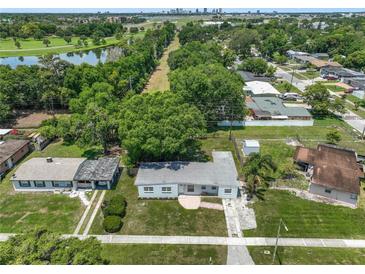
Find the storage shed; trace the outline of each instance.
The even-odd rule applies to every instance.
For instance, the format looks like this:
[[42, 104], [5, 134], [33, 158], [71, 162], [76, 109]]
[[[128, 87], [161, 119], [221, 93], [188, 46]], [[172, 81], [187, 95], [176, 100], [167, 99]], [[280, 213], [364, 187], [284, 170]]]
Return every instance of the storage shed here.
[[255, 140], [246, 140], [242, 142], [243, 144], [243, 148], [242, 150], [245, 156], [248, 156], [253, 153], [259, 153], [260, 151], [260, 146], [259, 141]]

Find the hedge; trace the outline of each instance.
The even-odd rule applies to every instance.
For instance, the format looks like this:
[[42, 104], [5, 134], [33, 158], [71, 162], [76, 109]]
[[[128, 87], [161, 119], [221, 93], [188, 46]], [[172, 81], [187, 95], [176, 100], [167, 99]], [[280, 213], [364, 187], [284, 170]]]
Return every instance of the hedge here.
[[106, 216], [103, 221], [103, 227], [106, 232], [113, 233], [120, 231], [123, 225], [122, 218], [118, 216]]

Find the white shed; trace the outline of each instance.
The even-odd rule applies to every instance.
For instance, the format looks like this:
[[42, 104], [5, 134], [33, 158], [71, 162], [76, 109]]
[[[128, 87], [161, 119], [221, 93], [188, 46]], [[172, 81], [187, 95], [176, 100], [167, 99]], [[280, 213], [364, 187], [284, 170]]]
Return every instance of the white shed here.
[[256, 140], [246, 140], [242, 142], [243, 144], [243, 148], [242, 150], [245, 156], [248, 156], [253, 153], [259, 153], [260, 151], [260, 145], [258, 141]]

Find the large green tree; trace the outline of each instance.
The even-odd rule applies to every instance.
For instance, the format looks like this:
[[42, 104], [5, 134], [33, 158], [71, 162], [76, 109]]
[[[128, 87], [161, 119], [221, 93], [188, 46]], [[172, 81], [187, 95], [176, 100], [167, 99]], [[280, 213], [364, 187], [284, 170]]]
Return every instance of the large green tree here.
[[344, 113], [345, 109], [344, 102], [340, 98], [332, 99], [328, 90], [326, 86], [320, 83], [316, 83], [316, 84], [309, 86], [304, 93], [303, 96], [306, 103], [311, 106], [313, 113], [317, 115], [327, 115], [331, 112], [335, 112]]
[[109, 262], [101, 256], [101, 243], [95, 238], [88, 238], [84, 240], [80, 240], [77, 238], [71, 238], [65, 239], [60, 237], [60, 235], [50, 232], [44, 229], [37, 229], [37, 230], [13, 236], [8, 240], [0, 245], [0, 265], [10, 265], [14, 264], [31, 265], [49, 264], [58, 265], [85, 265], [106, 264]]
[[150, 94], [136, 95], [124, 101], [120, 108], [120, 118], [119, 133], [122, 145], [128, 151], [127, 158], [127, 164], [134, 164], [141, 161], [158, 161], [175, 160], [193, 158], [196, 154], [199, 148], [199, 142], [196, 140], [205, 133], [205, 124], [203, 116], [197, 108], [184, 102], [182, 98], [170, 92], [161, 93], [157, 92]]
[[187, 103], [192, 104], [199, 108], [204, 115], [206, 120], [210, 126], [215, 126], [217, 121], [228, 120], [240, 120], [244, 118], [244, 103], [243, 82], [238, 75], [228, 70], [219, 64], [212, 64], [210, 65], [201, 65], [194, 67], [190, 67], [187, 69], [179, 69], [172, 72], [169, 77], [170, 81], [171, 91], [181, 96]]
[[244, 58], [251, 56], [251, 49], [252, 45], [257, 44], [259, 40], [258, 38], [259, 36], [257, 31], [256, 30], [248, 29], [243, 29], [235, 32], [231, 37], [231, 39], [229, 43], [229, 47], [234, 50], [237, 54]]

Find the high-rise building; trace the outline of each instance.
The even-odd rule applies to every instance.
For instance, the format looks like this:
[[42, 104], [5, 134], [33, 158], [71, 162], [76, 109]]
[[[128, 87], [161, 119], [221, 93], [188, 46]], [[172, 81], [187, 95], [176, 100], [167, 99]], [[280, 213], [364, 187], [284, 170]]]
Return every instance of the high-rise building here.
[[223, 12], [222, 8], [219, 8], [219, 13], [223, 13]]
[[195, 12], [198, 13], [199, 13], [199, 9], [197, 8]]
[[204, 8], [204, 13], [207, 13], [207, 8]]

